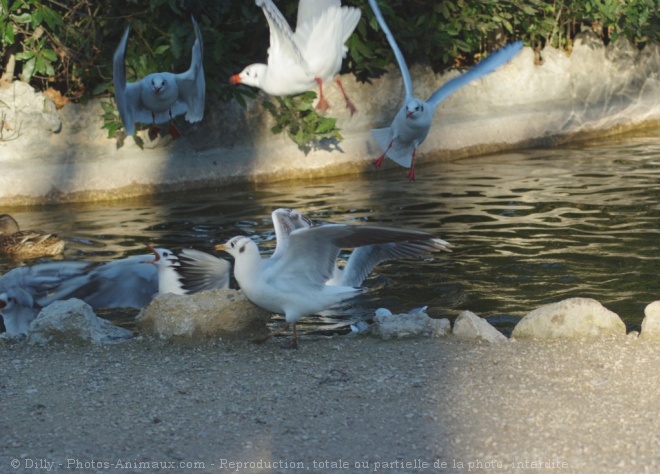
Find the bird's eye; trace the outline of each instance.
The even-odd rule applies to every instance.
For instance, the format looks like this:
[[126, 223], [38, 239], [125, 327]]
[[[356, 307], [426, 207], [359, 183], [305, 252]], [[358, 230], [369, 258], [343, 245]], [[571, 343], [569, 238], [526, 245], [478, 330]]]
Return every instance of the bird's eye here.
[[7, 301], [9, 302], [13, 302], [15, 301], [14, 297], [8, 297]]
[[231, 247], [234, 248], [235, 246], [235, 242], [231, 242]]

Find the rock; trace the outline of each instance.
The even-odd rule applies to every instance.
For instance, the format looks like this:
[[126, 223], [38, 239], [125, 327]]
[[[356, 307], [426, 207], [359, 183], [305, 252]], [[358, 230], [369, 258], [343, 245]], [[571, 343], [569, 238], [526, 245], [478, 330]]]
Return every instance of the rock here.
[[492, 343], [509, 340], [506, 337], [484, 319], [469, 311], [463, 311], [458, 316], [454, 323], [453, 334], [459, 338], [468, 339], [477, 339]]
[[384, 340], [395, 338], [422, 336], [442, 337], [449, 334], [451, 326], [448, 319], [435, 319], [431, 318], [424, 312], [417, 312], [405, 314], [391, 314], [390, 311], [381, 308], [375, 313], [374, 322], [371, 326], [371, 334]]
[[270, 313], [254, 305], [239, 291], [231, 289], [218, 289], [190, 295], [165, 294], [156, 296], [149, 305], [140, 312], [137, 321], [139, 328], [146, 333], [163, 339], [180, 338], [213, 338], [250, 339], [268, 334], [267, 324], [270, 319]]
[[596, 337], [611, 335], [625, 335], [626, 331], [625, 325], [618, 315], [602, 306], [598, 301], [588, 298], [572, 298], [542, 306], [529, 313], [517, 324], [512, 333], [512, 337], [519, 338], [542, 338], [546, 339]]
[[70, 299], [63, 301], [57, 301], [44, 308], [30, 325], [28, 333], [28, 341], [32, 343], [45, 344], [50, 342], [71, 343], [108, 343], [121, 342], [134, 336], [132, 331], [114, 325], [110, 322], [96, 316], [91, 306], [79, 299]]
[[655, 301], [646, 306], [644, 313], [645, 316], [642, 322], [640, 338], [650, 340], [660, 340], [660, 301]]

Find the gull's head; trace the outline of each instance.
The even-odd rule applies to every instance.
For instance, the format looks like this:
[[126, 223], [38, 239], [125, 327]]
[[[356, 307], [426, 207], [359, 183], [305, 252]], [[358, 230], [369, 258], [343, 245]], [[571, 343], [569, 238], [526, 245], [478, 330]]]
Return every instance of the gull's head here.
[[155, 248], [150, 244], [146, 244], [149, 249], [155, 256], [154, 260], [148, 260], [142, 263], [150, 263], [155, 265], [158, 267], [166, 267], [179, 266], [179, 262], [177, 257], [172, 251], [165, 249], [159, 248]]
[[250, 86], [256, 87], [260, 87], [261, 78], [265, 71], [266, 65], [264, 64], [253, 64], [246, 67], [243, 71], [238, 74], [232, 75], [229, 80], [230, 84], [236, 85], [237, 84], [244, 84]]
[[167, 80], [162, 76], [158, 74], [154, 74], [151, 78], [151, 86], [153, 90], [156, 95], [160, 95], [167, 86]]
[[425, 103], [418, 99], [414, 98], [407, 102], [405, 107], [406, 111], [405, 115], [407, 119], [415, 119], [423, 115], [427, 106]]
[[220, 251], [225, 251], [237, 259], [246, 254], [246, 252], [257, 248], [256, 244], [249, 237], [243, 236], [236, 236], [227, 241], [225, 244], [220, 244], [215, 246], [215, 250]]

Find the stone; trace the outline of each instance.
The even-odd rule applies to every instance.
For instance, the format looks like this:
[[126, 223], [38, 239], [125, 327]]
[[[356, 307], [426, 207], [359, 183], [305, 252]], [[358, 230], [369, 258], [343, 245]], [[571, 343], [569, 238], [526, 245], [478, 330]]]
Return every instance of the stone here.
[[141, 332], [163, 339], [195, 339], [212, 338], [235, 339], [251, 339], [267, 335], [269, 331], [267, 325], [271, 314], [251, 303], [240, 291], [231, 289], [216, 289], [189, 295], [179, 295], [169, 294], [157, 295], [148, 306], [141, 311], [137, 318], [137, 323]]
[[404, 314], [392, 314], [387, 310], [380, 308], [377, 312], [374, 318], [374, 322], [371, 326], [371, 334], [384, 340], [388, 340], [392, 338], [399, 338], [423, 336], [429, 337], [441, 337], [449, 334], [451, 327], [450, 323], [448, 319], [435, 319], [431, 318], [424, 312], [416, 312]]
[[602, 306], [598, 301], [588, 298], [571, 298], [559, 302], [545, 305], [538, 308], [527, 314], [515, 327], [512, 334], [513, 338], [533, 338], [554, 339], [563, 338], [572, 339], [607, 336], [612, 335], [625, 335], [626, 331], [625, 325], [618, 315]]
[[491, 343], [506, 341], [508, 339], [494, 327], [484, 319], [469, 311], [464, 311], [460, 313], [455, 321], [452, 333], [456, 336], [463, 339], [476, 339]]
[[660, 301], [654, 301], [645, 307], [644, 314], [645, 316], [641, 325], [641, 329], [640, 338], [650, 340], [660, 340]]
[[28, 333], [28, 342], [35, 344], [44, 344], [52, 342], [65, 343], [110, 343], [121, 342], [133, 337], [133, 331], [113, 325], [110, 321], [97, 317], [90, 305], [76, 298], [62, 301], [57, 301], [42, 309], [38, 316], [30, 325]]

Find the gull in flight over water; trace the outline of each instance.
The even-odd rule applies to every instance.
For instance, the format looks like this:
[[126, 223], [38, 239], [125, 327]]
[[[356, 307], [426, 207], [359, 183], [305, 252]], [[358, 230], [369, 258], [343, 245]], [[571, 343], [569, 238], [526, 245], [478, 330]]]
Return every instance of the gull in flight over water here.
[[200, 28], [193, 16], [192, 21], [196, 39], [193, 45], [191, 65], [187, 71], [179, 74], [164, 72], [151, 73], [137, 82], [127, 83], [125, 62], [126, 48], [129, 31], [127, 27], [114, 55], [113, 66], [113, 77], [117, 107], [126, 133], [132, 136], [135, 132], [135, 122], [152, 124], [148, 134], [153, 140], [161, 129], [155, 125], [170, 121], [168, 133], [175, 138], [181, 135], [174, 123], [173, 118], [184, 113], [187, 121], [193, 123], [201, 121], [204, 114], [205, 90], [205, 82], [203, 66], [203, 42]]
[[434, 235], [424, 232], [376, 226], [360, 226], [344, 224], [330, 224], [292, 229], [288, 227], [291, 221], [284, 220], [277, 224], [274, 218], [275, 228], [282, 223], [290, 232], [287, 239], [278, 239], [277, 247], [271, 258], [262, 258], [256, 243], [247, 236], [236, 236], [215, 248], [226, 251], [235, 258], [234, 275], [246, 297], [256, 305], [274, 313], [283, 314], [288, 325], [292, 325], [292, 337], [290, 347], [297, 348], [296, 322], [301, 318], [322, 311], [363, 293], [365, 289], [340, 282], [336, 284], [327, 284], [336, 276], [336, 261], [342, 248], [355, 248], [369, 245], [427, 241], [435, 239]]
[[[360, 9], [352, 7], [342, 7], [340, 0], [299, 0], [296, 29], [294, 32], [272, 0], [256, 0], [256, 5], [261, 7], [269, 24], [270, 34], [270, 44], [267, 64], [258, 63], [247, 66], [241, 73], [231, 76], [230, 81], [233, 85], [241, 83], [261, 89], [269, 95], [278, 96], [296, 95], [312, 89], [318, 84], [319, 90], [319, 100], [316, 108], [324, 112], [329, 106], [323, 92], [323, 84], [333, 80], [340, 70], [347, 51], [346, 42], [356, 27], [361, 15]], [[353, 114], [356, 109], [349, 99], [339, 78], [336, 81], [346, 101], [346, 106]]]
[[386, 156], [400, 165], [411, 169], [407, 176], [410, 181], [415, 181], [415, 172], [414, 167], [417, 150], [428, 134], [431, 126], [436, 108], [446, 97], [467, 84], [492, 72], [512, 59], [523, 47], [521, 40], [507, 45], [492, 53], [478, 64], [463, 74], [449, 81], [438, 89], [425, 101], [414, 96], [411, 77], [404, 58], [375, 0], [369, 0], [370, 5], [382, 30], [385, 34], [395, 56], [402, 75], [405, 92], [404, 104], [394, 118], [389, 127], [371, 130], [372, 137], [383, 151], [382, 155], [373, 162], [375, 166], [380, 167]]

